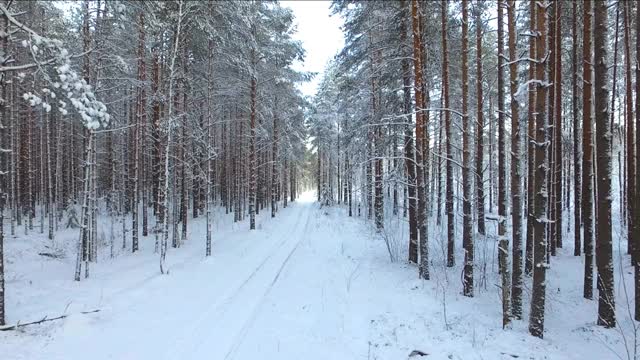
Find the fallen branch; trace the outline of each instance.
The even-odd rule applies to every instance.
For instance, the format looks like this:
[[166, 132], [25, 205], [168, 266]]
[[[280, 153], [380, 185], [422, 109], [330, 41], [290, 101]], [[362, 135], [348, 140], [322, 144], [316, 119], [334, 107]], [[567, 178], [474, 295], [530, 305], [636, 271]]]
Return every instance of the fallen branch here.
[[[63, 319], [73, 314], [67, 314], [65, 315], [61, 315], [53, 318], [49, 318], [46, 316], [40, 320], [35, 321], [21, 324], [19, 322], [14, 325], [6, 325], [0, 327], [0, 331], [16, 330], [19, 328], [30, 325], [40, 324], [46, 322]], [[94, 309], [96, 310], [86, 311], [81, 312], [78, 314], [88, 314], [100, 312], [100, 309]]]
[[502, 355], [511, 356], [509, 357], [515, 358], [519, 358], [520, 356], [515, 354], [505, 353], [506, 352], [501, 352]]
[[57, 259], [63, 258], [63, 255], [54, 253], [40, 252], [38, 255], [52, 258]]
[[429, 354], [419, 350], [414, 350], [409, 354], [409, 358], [413, 357], [417, 357], [417, 356], [421, 357], [425, 357], [429, 355]]

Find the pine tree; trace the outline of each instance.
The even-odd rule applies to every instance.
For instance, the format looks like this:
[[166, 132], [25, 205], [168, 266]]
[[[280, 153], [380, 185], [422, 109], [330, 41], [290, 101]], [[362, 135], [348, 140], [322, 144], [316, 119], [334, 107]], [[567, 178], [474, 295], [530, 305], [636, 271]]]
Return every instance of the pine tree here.
[[465, 296], [473, 297], [473, 270], [474, 256], [473, 249], [474, 245], [471, 207], [471, 203], [470, 144], [470, 128], [468, 110], [468, 23], [468, 9], [467, 0], [463, 0], [462, 5], [462, 60], [461, 64], [462, 68], [462, 93], [463, 135], [463, 203], [463, 245], [465, 257], [463, 281], [463, 292]]
[[[635, 174], [635, 154], [634, 143], [635, 135], [633, 109], [631, 62], [631, 32], [630, 5], [624, 2], [623, 6], [625, 35], [624, 33], [625, 81], [625, 85], [626, 111], [627, 117], [625, 121], [626, 143], [626, 170], [627, 174]], [[637, 244], [636, 222], [635, 218], [636, 212], [635, 205], [635, 181], [627, 179], [626, 183], [627, 187], [626, 192], [627, 197], [626, 204], [628, 208], [627, 213], [627, 221], [628, 251], [631, 255], [633, 264], [634, 245]]]
[[591, 39], [592, 29], [592, 22], [591, 24], [593, 3], [591, 0], [585, 0], [584, 7], [583, 58], [583, 139], [582, 144], [583, 148], [582, 161], [582, 215], [583, 237], [585, 257], [584, 286], [583, 296], [587, 299], [593, 299], [593, 156], [592, 123], [592, 101], [593, 97], [592, 82], [592, 68], [593, 60]]
[[577, 2], [573, 2], [572, 11], [572, 106], [573, 145], [574, 185], [574, 256], [580, 256], [582, 252], [581, 239], [581, 226], [582, 222], [581, 213], [581, 199], [582, 195], [581, 180], [581, 163], [580, 140], [580, 130], [578, 108], [578, 98], [579, 94], [578, 79], [578, 32], [577, 28], [578, 18]]
[[[404, 138], [404, 150], [408, 203], [409, 227], [409, 262], [418, 263], [418, 238], [416, 188], [416, 171], [414, 149], [413, 131], [411, 128], [411, 79], [409, 59], [410, 54], [406, 54], [401, 61], [403, 89], [403, 110], [405, 117]], [[402, 16], [401, 21], [400, 39], [402, 43], [406, 42], [406, 35], [408, 30], [407, 19], [411, 16]], [[408, 10], [404, 0], [401, 0], [402, 8], [406, 13]]]
[[[146, 121], [146, 94], [144, 84], [146, 79], [145, 54], [145, 18], [144, 13], [142, 10], [139, 14], [138, 30], [139, 32], [138, 55], [138, 79], [143, 85], [136, 90], [136, 116], [134, 142], [133, 146], [134, 150], [134, 176], [132, 216], [132, 252], [139, 251], [139, 209], [140, 179], [143, 167], [140, 163], [141, 156], [142, 136], [142, 130]], [[143, 203], [143, 208], [147, 205]]]
[[501, 274], [501, 281], [503, 324], [503, 328], [509, 324], [510, 320], [510, 283], [511, 277], [509, 269], [508, 258], [509, 243], [506, 232], [506, 209], [507, 205], [506, 190], [506, 157], [505, 106], [503, 58], [504, 44], [504, 24], [503, 8], [507, 5], [505, 1], [501, 0], [498, 4], [498, 17], [497, 21], [498, 33], [497, 49], [498, 61], [498, 78], [497, 82], [498, 90], [498, 252], [499, 270]]
[[[5, 233], [4, 220], [4, 213], [8, 196], [6, 192], [6, 175], [0, 181], [0, 326], [5, 325], [6, 318], [5, 311], [5, 285], [4, 244]], [[0, 129], [5, 129], [9, 113], [8, 111], [9, 87], [7, 83], [7, 73], [3, 71], [0, 74], [0, 113], [1, 117], [0, 124]], [[2, 36], [1, 41], [2, 60], [0, 60], [0, 66], [5, 67], [9, 59], [9, 46], [8, 36]], [[0, 28], [5, 34], [9, 34], [9, 21], [6, 12], [6, 4], [3, 0], [0, 5], [2, 23]], [[4, 138], [0, 138], [0, 146], [2, 158], [0, 164], [6, 164], [6, 153], [7, 145], [4, 140]], [[1, 171], [4, 173], [8, 170], [2, 167]], [[13, 155], [13, 147], [8, 149]], [[12, 162], [8, 165], [12, 168]]]
[[558, 248], [562, 248], [562, 234], [563, 230], [562, 223], [562, 182], [563, 174], [562, 169], [563, 165], [562, 146], [562, 126], [563, 124], [562, 113], [562, 40], [563, 36], [561, 23], [562, 17], [562, 1], [555, 1], [555, 35], [554, 40], [555, 48], [553, 52], [555, 59], [555, 67], [553, 83], [553, 89], [555, 98], [553, 134], [554, 138], [553, 145], [554, 147], [553, 152], [554, 158], [553, 163], [554, 193], [554, 201], [551, 205], [554, 207], [553, 228], [554, 239], [551, 242]]
[[447, 223], [447, 267], [453, 267], [455, 264], [454, 243], [455, 229], [454, 199], [453, 178], [453, 163], [452, 159], [453, 155], [452, 148], [452, 125], [449, 98], [449, 66], [447, 42], [448, 2], [441, 2], [442, 43], [442, 52], [443, 56], [442, 65], [443, 99], [444, 107], [446, 147], [446, 203]]
[[508, 27], [509, 43], [510, 75], [511, 133], [511, 173], [512, 225], [512, 238], [513, 240], [512, 251], [513, 262], [511, 295], [512, 299], [512, 314], [514, 318], [521, 319], [522, 315], [522, 288], [523, 284], [522, 273], [522, 196], [521, 181], [522, 175], [521, 171], [520, 156], [521, 152], [520, 145], [522, 141], [520, 130], [519, 104], [516, 96], [518, 89], [517, 81], [518, 71], [516, 48], [515, 0], [510, 0], [507, 5]]
[[548, 91], [547, 84], [548, 80], [546, 76], [545, 69], [548, 64], [545, 59], [546, 53], [546, 38], [548, 25], [547, 20], [547, 12], [548, 0], [536, 3], [536, 53], [538, 54], [536, 66], [536, 78], [537, 82], [535, 124], [536, 133], [535, 144], [535, 193], [534, 218], [535, 216], [533, 243], [533, 278], [531, 307], [529, 323], [529, 332], [534, 336], [542, 338], [544, 331], [544, 317], [546, 297], [546, 273], [547, 243], [545, 227], [547, 221], [547, 189], [546, 182], [547, 172], [546, 157], [548, 144], [546, 114], [547, 107], [546, 100]]
[[[527, 207], [526, 211], [527, 217], [527, 224], [525, 248], [525, 262], [524, 271], [526, 275], [531, 275], [533, 271], [533, 258], [535, 219], [535, 183], [536, 179], [535, 144], [533, 141], [528, 141], [527, 151], [528, 155], [527, 186]], [[537, 107], [536, 102], [537, 97], [535, 84], [537, 69], [537, 64], [530, 61], [528, 72], [529, 79], [528, 100], [528, 121], [527, 132], [529, 140], [537, 138], [536, 129], [536, 111]], [[530, 0], [530, 25], [530, 33], [535, 34], [537, 29], [536, 6], [535, 1]], [[532, 60], [537, 58], [536, 51], [537, 38], [533, 36], [529, 36], [529, 56]]]
[[[257, 97], [257, 81], [255, 73], [258, 59], [257, 58], [256, 50], [252, 48], [251, 55], [252, 73], [250, 79], [250, 120], [249, 127], [250, 131], [249, 140], [249, 202], [250, 230], [254, 230], [256, 226], [255, 223], [256, 210], [257, 194], [257, 190], [256, 157], [256, 119], [257, 111], [256, 107]], [[255, 24], [253, 24], [252, 32], [255, 37]]]
[[[635, 93], [636, 98], [635, 109], [635, 148], [631, 157], [635, 157], [636, 164], [635, 169], [635, 180], [636, 180], [634, 196], [631, 200], [637, 204], [640, 197], [640, 164], [637, 159], [640, 159], [640, 98], [637, 96], [640, 96], [640, 62], [636, 62], [636, 67], [635, 72], [636, 76]], [[634, 243], [632, 255], [634, 268], [635, 308], [634, 319], [640, 322], [640, 264], [639, 260], [640, 248], [638, 245], [640, 238], [631, 239]], [[640, 8], [636, 7], [636, 56], [640, 56], [640, 21], [638, 21]], [[637, 235], [640, 230], [640, 221], [637, 220], [640, 210], [639, 206], [634, 207], [635, 212], [633, 225], [636, 229], [635, 234]], [[630, 115], [628, 118], [633, 119]], [[628, 174], [632, 174], [630, 171]]]
[[[206, 233], [205, 256], [211, 256], [212, 250], [212, 245], [213, 201], [213, 186], [214, 188], [213, 163], [214, 154], [213, 143], [214, 132], [213, 125], [213, 105], [214, 79], [213, 81], [214, 73], [213, 65], [214, 61], [214, 41], [210, 37], [208, 40], [207, 89], [206, 106], [207, 112], [206, 116], [207, 120], [206, 127], [207, 127], [206, 150], [207, 157], [206, 178], [206, 224], [207, 228]], [[213, 4], [209, 4], [209, 9], [212, 13]]]
[[424, 143], [424, 132], [427, 131], [427, 121], [424, 110], [425, 109], [422, 88], [423, 77], [421, 60], [422, 58], [422, 48], [420, 28], [419, 24], [420, 20], [417, 0], [412, 0], [412, 9], [411, 13], [412, 17], [413, 43], [414, 73], [416, 113], [416, 147], [417, 179], [417, 197], [418, 209], [417, 219], [419, 235], [419, 278], [427, 280], [430, 278], [428, 262], [428, 253], [427, 222], [425, 218], [426, 212], [426, 202], [425, 181], [423, 167], [428, 166], [425, 162], [427, 146], [429, 145]]
[[485, 222], [485, 207], [484, 184], [484, 134], [483, 93], [483, 77], [482, 54], [482, 45], [483, 39], [481, 2], [478, 0], [476, 4], [475, 24], [476, 32], [476, 96], [477, 100], [476, 139], [476, 158], [475, 162], [476, 168], [476, 196], [478, 231], [480, 235], [486, 235]]
[[597, 202], [596, 227], [596, 241], [597, 285], [599, 293], [598, 310], [598, 324], [607, 327], [614, 327], [616, 323], [615, 316], [615, 306], [612, 249], [611, 196], [612, 138], [611, 125], [609, 118], [608, 98], [607, 53], [606, 39], [608, 27], [607, 18], [607, 4], [597, 0], [594, 4], [594, 35], [593, 39], [594, 53], [595, 122], [596, 126], [597, 166]]

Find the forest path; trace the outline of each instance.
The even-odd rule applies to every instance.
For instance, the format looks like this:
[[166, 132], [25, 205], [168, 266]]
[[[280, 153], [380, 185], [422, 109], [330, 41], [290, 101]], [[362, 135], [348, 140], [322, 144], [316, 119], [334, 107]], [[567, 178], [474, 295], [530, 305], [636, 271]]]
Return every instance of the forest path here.
[[[321, 209], [312, 194], [307, 194], [271, 218], [268, 210], [256, 216], [257, 230], [249, 231], [247, 220], [237, 223], [220, 208], [215, 216], [213, 256], [204, 258], [205, 220], [191, 219], [189, 236], [179, 249], [168, 249], [169, 275], [160, 275], [152, 236], [142, 239], [139, 254], [121, 249], [113, 260], [103, 251], [101, 260], [91, 268], [91, 277], [80, 282], [72, 281], [73, 256], [51, 259], [36, 255], [40, 249], [46, 250], [46, 235], [8, 238], [9, 260], [8, 286], [10, 323], [25, 322], [66, 313], [69, 318], [0, 333], [0, 359], [21, 360], [255, 360], [403, 360], [414, 350], [426, 351], [430, 360], [454, 360], [513, 359], [513, 355], [525, 359], [566, 360], [579, 358], [608, 359], [614, 354], [601, 341], [609, 336], [611, 344], [621, 340], [584, 317], [595, 312], [595, 302], [582, 300], [582, 284], [566, 274], [579, 274], [584, 265], [567, 249], [551, 269], [548, 316], [549, 330], [543, 341], [528, 335], [527, 321], [514, 321], [512, 330], [502, 330], [498, 294], [491, 286], [499, 281], [495, 272], [482, 286], [482, 272], [478, 272], [477, 296], [471, 299], [461, 295], [459, 281], [460, 267], [446, 269], [445, 228], [432, 227], [432, 280], [417, 280], [417, 268], [403, 261], [391, 262], [383, 238], [404, 251], [406, 235], [398, 223], [392, 223], [379, 235], [364, 217], [348, 217], [344, 205]], [[479, 264], [490, 264], [495, 242], [487, 240], [477, 253]], [[72, 246], [77, 238], [77, 229], [61, 233], [58, 242]], [[79, 312], [100, 308], [99, 312], [80, 316]]]
[[[216, 240], [211, 258], [186, 262], [176, 261], [168, 276], [157, 276], [106, 295], [102, 312], [94, 316], [71, 316], [52, 336], [37, 355], [45, 359], [80, 359], [88, 356], [92, 359], [298, 359], [355, 359], [367, 357], [367, 323], [365, 295], [369, 294], [369, 266], [363, 253], [364, 236], [354, 236], [358, 228], [333, 219], [335, 210], [320, 209], [311, 196], [306, 197], [279, 212], [275, 219], [264, 219], [262, 228], [252, 232], [240, 231]], [[201, 247], [186, 247], [178, 251], [199, 252]], [[201, 231], [194, 230], [188, 241], [196, 240]], [[198, 258], [193, 254], [184, 254], [185, 259]]]

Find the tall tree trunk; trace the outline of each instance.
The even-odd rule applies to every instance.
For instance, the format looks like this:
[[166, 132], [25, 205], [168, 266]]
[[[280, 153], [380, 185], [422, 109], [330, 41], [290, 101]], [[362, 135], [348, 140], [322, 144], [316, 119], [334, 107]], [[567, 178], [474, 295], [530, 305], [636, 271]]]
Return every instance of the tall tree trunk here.
[[[404, 139], [404, 151], [408, 200], [409, 230], [409, 262], [418, 263], [418, 241], [417, 218], [416, 210], [417, 205], [416, 192], [416, 171], [414, 149], [413, 131], [411, 128], [411, 77], [409, 59], [411, 54], [405, 54], [408, 56], [403, 56], [401, 62], [403, 81], [403, 109], [405, 116]], [[407, 24], [406, 22], [407, 16], [403, 16], [401, 22], [401, 42], [406, 43]], [[405, 0], [401, 0], [402, 8], [406, 8]]]
[[484, 161], [484, 135], [483, 92], [482, 38], [483, 37], [482, 26], [482, 13], [479, 0], [477, 1], [475, 19], [476, 39], [476, 86], [477, 108], [476, 153], [476, 191], [478, 232], [481, 236], [486, 234], [485, 223], [485, 207], [484, 184]]
[[414, 64], [414, 73], [416, 108], [416, 147], [417, 179], [417, 197], [418, 209], [417, 220], [419, 235], [419, 250], [420, 254], [419, 265], [419, 278], [427, 280], [430, 278], [428, 262], [428, 243], [426, 219], [426, 197], [424, 172], [422, 168], [425, 164], [426, 153], [425, 149], [428, 148], [428, 144], [423, 144], [424, 132], [427, 128], [424, 110], [424, 100], [422, 90], [422, 85], [423, 77], [421, 60], [422, 58], [422, 48], [420, 28], [420, 18], [417, 0], [412, 0], [412, 21]]
[[556, 240], [555, 213], [555, 189], [554, 185], [555, 177], [555, 108], [555, 71], [556, 67], [555, 44], [556, 34], [555, 19], [557, 1], [550, 1], [547, 12], [549, 19], [547, 34], [547, 43], [549, 54], [548, 60], [549, 64], [548, 70], [549, 74], [548, 78], [549, 82], [547, 104], [547, 122], [549, 127], [548, 134], [549, 145], [547, 148], [547, 165], [549, 168], [547, 172], [547, 188], [548, 194], [547, 217], [550, 221], [546, 225], [547, 241], [547, 263], [550, 264], [551, 256], [556, 256]]
[[272, 153], [272, 170], [271, 174], [272, 178], [271, 185], [271, 217], [274, 218], [276, 213], [277, 193], [278, 175], [277, 177], [278, 161], [278, 129], [278, 115], [277, 110], [278, 103], [277, 94], [274, 101], [274, 107], [275, 109], [273, 117], [273, 130]]
[[[210, 38], [208, 42], [207, 92], [206, 104], [207, 110], [207, 131], [206, 152], [207, 156], [206, 181], [206, 233], [205, 256], [211, 256], [212, 248], [213, 198], [213, 159], [214, 155], [213, 150], [213, 102], [214, 84], [213, 80], [214, 72], [214, 40]], [[209, 10], [212, 11], [214, 5], [209, 4]]]
[[558, 249], [563, 247], [562, 238], [562, 173], [562, 126], [563, 122], [562, 117], [562, 40], [562, 28], [561, 24], [562, 14], [562, 1], [556, 1], [555, 4], [555, 48], [554, 52], [555, 60], [555, 76], [553, 89], [555, 93], [555, 112], [554, 119], [555, 123], [553, 128], [554, 138], [553, 144], [554, 148], [554, 189], [554, 202], [553, 206], [555, 207], [553, 220], [554, 232], [555, 237], [553, 242]]
[[88, 258], [89, 245], [88, 243], [90, 235], [89, 207], [90, 197], [91, 162], [94, 144], [93, 141], [94, 137], [87, 133], [87, 144], [85, 154], [85, 161], [83, 166], [84, 170], [83, 179], [83, 197], [81, 211], [79, 241], [78, 239], [76, 264], [74, 280], [79, 281], [81, 280], [82, 268], [83, 262], [85, 267], [85, 277], [88, 277], [89, 273]]
[[[533, 271], [533, 257], [535, 222], [535, 182], [536, 178], [535, 161], [535, 145], [533, 141], [527, 141], [528, 161], [527, 180], [527, 208], [526, 213], [527, 217], [527, 233], [525, 247], [525, 265], [524, 270], [526, 275], [531, 275]], [[529, 139], [535, 139], [537, 136], [535, 128], [536, 116], [536, 87], [535, 83], [537, 66], [534, 62], [530, 62], [528, 72], [530, 85], [528, 91], [528, 123], [527, 130]], [[536, 4], [535, 0], [530, 0], [530, 33], [535, 34], [537, 28], [536, 21]], [[536, 47], [537, 39], [533, 36], [529, 36], [529, 57], [536, 60]]]
[[[640, 67], [640, 20], [640, 7], [636, 7], [636, 15], [635, 19], [636, 29], [636, 70], [635, 68], [636, 79], [635, 98], [636, 96], [635, 111], [635, 148], [632, 156], [636, 160], [635, 173], [628, 172], [631, 178], [627, 181], [632, 181], [631, 177], [635, 174], [635, 187], [634, 198], [631, 200], [637, 204], [634, 207], [634, 220], [633, 224], [635, 237], [629, 240], [634, 242], [632, 257], [634, 262], [635, 306], [634, 320], [640, 321], [640, 244], [640, 219], [637, 218], [640, 216], [640, 206], [637, 205], [640, 198], [640, 162], [637, 160], [640, 159]], [[633, 147], [632, 143], [627, 146]], [[632, 118], [631, 113], [628, 118]]]
[[[190, 56], [189, 55], [188, 46], [185, 44], [182, 54], [182, 65], [183, 69], [181, 85], [182, 93], [181, 103], [182, 123], [182, 135], [180, 138], [181, 165], [180, 163], [180, 197], [181, 201], [180, 208], [181, 230], [181, 242], [187, 240], [188, 228], [189, 189], [191, 181], [187, 159], [187, 154], [189, 138], [187, 132], [189, 125], [187, 120], [188, 106], [188, 90], [189, 86], [188, 81], [188, 68]], [[188, 41], [185, 37], [185, 43]]]
[[452, 142], [451, 115], [449, 109], [449, 67], [447, 41], [448, 2], [441, 2], [442, 40], [443, 62], [442, 61], [443, 94], [445, 123], [446, 143], [446, 201], [447, 223], [447, 267], [453, 267], [455, 264], [454, 242], [455, 228], [455, 224], [453, 192], [453, 179]]
[[173, 95], [176, 67], [176, 57], [177, 59], [181, 35], [183, 19], [183, 12], [184, 0], [179, 0], [177, 6], [178, 6], [177, 21], [171, 58], [169, 67], [168, 92], [168, 109], [165, 130], [167, 134], [166, 143], [164, 146], [164, 168], [162, 196], [163, 202], [162, 209], [163, 213], [162, 218], [162, 239], [160, 247], [160, 271], [164, 275], [166, 264], [166, 255], [168, 243], [169, 231], [168, 211], [169, 203], [168, 195], [169, 189], [170, 159], [170, 153], [172, 141], [174, 108], [173, 101], [174, 93]]
[[[250, 230], [255, 230], [256, 203], [257, 180], [256, 167], [256, 150], [255, 146], [256, 138], [256, 122], [257, 82], [255, 74], [251, 74], [250, 95], [250, 124], [249, 147], [249, 206]], [[252, 62], [254, 73], [257, 62], [255, 51], [254, 49], [252, 52]]]
[[612, 251], [611, 193], [612, 139], [611, 124], [609, 120], [608, 96], [607, 55], [607, 2], [596, 1], [594, 5], [594, 69], [596, 141], [597, 150], [597, 201], [596, 234], [596, 258], [598, 274], [597, 281], [599, 294], [598, 311], [598, 324], [610, 328], [616, 325], [615, 314], [614, 281]]
[[499, 270], [501, 274], [502, 310], [503, 318], [503, 328], [509, 324], [510, 320], [510, 283], [511, 277], [508, 262], [509, 243], [506, 232], [506, 221], [507, 217], [506, 212], [507, 199], [506, 188], [506, 160], [505, 107], [505, 94], [503, 62], [504, 50], [504, 22], [503, 9], [506, 4], [504, 0], [500, 0], [498, 4], [498, 17], [497, 21], [498, 31], [498, 39], [497, 43], [498, 49], [498, 124], [498, 250]]
[[547, 240], [545, 234], [545, 226], [547, 221], [547, 191], [546, 180], [547, 174], [546, 159], [548, 142], [546, 116], [547, 106], [546, 101], [548, 90], [546, 84], [548, 80], [545, 75], [545, 68], [547, 64], [545, 58], [546, 54], [547, 16], [546, 12], [548, 1], [537, 1], [536, 18], [537, 33], [536, 40], [536, 51], [538, 55], [536, 66], [537, 89], [536, 94], [536, 113], [535, 168], [536, 175], [535, 182], [535, 218], [533, 244], [534, 248], [534, 258], [532, 296], [529, 324], [529, 332], [534, 336], [542, 338], [544, 331], [544, 318], [546, 294], [546, 264]]
[[139, 43], [138, 44], [138, 80], [141, 85], [137, 90], [135, 131], [134, 140], [134, 177], [132, 215], [132, 252], [138, 251], [139, 247], [139, 225], [138, 221], [139, 217], [139, 209], [140, 179], [140, 175], [142, 171], [142, 167], [140, 164], [140, 157], [142, 138], [142, 131], [146, 118], [146, 96], [145, 87], [146, 76], [145, 61], [145, 44], [144, 13], [142, 10], [138, 16]]
[[522, 289], [523, 285], [522, 272], [522, 192], [521, 181], [522, 177], [521, 160], [521, 134], [519, 110], [519, 105], [516, 95], [518, 88], [517, 82], [518, 72], [516, 46], [516, 26], [515, 9], [516, 5], [515, 0], [509, 0], [507, 12], [508, 18], [509, 49], [510, 69], [510, 81], [511, 127], [512, 137], [511, 146], [511, 168], [512, 230], [512, 255], [513, 261], [511, 297], [512, 297], [512, 314], [515, 319], [521, 319], [522, 315]]
[[[6, 176], [0, 179], [0, 326], [5, 325], [6, 318], [5, 311], [5, 285], [4, 248], [4, 236], [5, 232], [4, 225], [4, 212], [7, 198], [6, 189]], [[8, 73], [0, 73], [0, 129], [7, 125], [7, 120], [11, 123], [10, 128], [10, 139], [9, 144], [13, 145], [13, 118], [8, 119], [9, 114], [8, 107], [10, 95], [7, 79]], [[2, 21], [1, 29], [5, 34], [9, 34], [9, 22], [7, 16], [3, 13], [0, 17]], [[8, 36], [3, 36], [0, 40], [3, 54], [8, 54]], [[4, 138], [0, 138], [0, 149], [4, 150], [9, 150], [11, 154], [10, 160], [12, 160], [14, 147], [7, 148]], [[4, 56], [0, 62], [0, 66], [6, 66], [9, 56]], [[6, 160], [6, 152], [2, 150], [2, 160]], [[13, 162], [9, 160], [8, 166], [13, 169]], [[2, 1], [1, 5], [6, 7], [6, 1]], [[2, 168], [0, 170], [4, 173], [8, 169]], [[12, 177], [14, 172], [10, 170]]]
[[473, 227], [471, 204], [471, 179], [470, 128], [468, 110], [468, 36], [468, 7], [467, 0], [462, 0], [462, 61], [461, 65], [462, 77], [462, 96], [463, 134], [463, 169], [463, 237], [464, 259], [463, 278], [463, 294], [469, 297], [473, 297], [473, 280], [474, 250]]
[[578, 2], [573, 1], [572, 24], [572, 106], [573, 128], [573, 145], [574, 183], [574, 256], [580, 256], [582, 251], [581, 242], [581, 226], [582, 222], [581, 213], [581, 173], [580, 128], [578, 118], [578, 98], [579, 94], [578, 81], [578, 51], [577, 10]]
[[159, 46], [154, 46], [152, 50], [152, 90], [153, 95], [152, 106], [152, 136], [153, 140], [152, 167], [153, 180], [152, 187], [154, 206], [154, 213], [156, 217], [156, 226], [163, 222], [162, 217], [164, 211], [161, 211], [163, 200], [161, 197], [161, 179], [163, 170], [163, 166], [161, 156], [162, 151], [161, 136], [161, 125], [160, 121], [161, 117], [160, 86], [160, 65]]
[[626, 169], [626, 189], [627, 219], [628, 251], [632, 257], [632, 265], [635, 264], [633, 257], [635, 252], [634, 248], [638, 240], [638, 235], [636, 225], [637, 221], [635, 215], [636, 215], [635, 192], [635, 181], [629, 179], [634, 176], [636, 171], [634, 141], [635, 137], [632, 90], [631, 53], [631, 11], [629, 2], [623, 3], [625, 30], [624, 48], [625, 56], [625, 82], [626, 116], [625, 123], [626, 127], [625, 131], [626, 135]]
[[[379, 111], [380, 94], [379, 92], [378, 65], [380, 54], [379, 50], [371, 49], [372, 53], [371, 67], [372, 73], [371, 85], [372, 89], [372, 111], [371, 118], [373, 121], [374, 131], [373, 129], [374, 165], [374, 209], [376, 229], [379, 231], [384, 228], [384, 205], [383, 182], [383, 152], [382, 125], [380, 120]], [[370, 44], [372, 47], [373, 41], [373, 33], [370, 37]]]
[[583, 296], [587, 299], [593, 299], [593, 156], [592, 123], [592, 66], [593, 62], [591, 38], [592, 32], [592, 12], [593, 4], [592, 0], [585, 0], [584, 5], [583, 58], [583, 139], [582, 144], [583, 148], [582, 167], [582, 211], [583, 237], [585, 257], [584, 285]]

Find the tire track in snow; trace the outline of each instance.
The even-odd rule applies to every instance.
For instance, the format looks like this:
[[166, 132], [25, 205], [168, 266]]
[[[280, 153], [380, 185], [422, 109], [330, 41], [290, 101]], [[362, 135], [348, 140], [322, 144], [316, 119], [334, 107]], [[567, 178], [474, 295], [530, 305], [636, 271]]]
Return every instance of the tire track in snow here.
[[[133, 291], [139, 290], [141, 286], [147, 284], [151, 281], [162, 278], [165, 276], [159, 273], [156, 269], [149, 275], [130, 284], [110, 293], [110, 298], [116, 298], [121, 295]], [[170, 271], [181, 270], [194, 263], [196, 260], [205, 258], [199, 248], [193, 250], [193, 245], [189, 245], [188, 247], [192, 254], [184, 256], [183, 255], [181, 260], [168, 264], [168, 270]], [[148, 266], [148, 259], [144, 258], [136, 262], [109, 272], [100, 275], [109, 275], [116, 272], [125, 272], [143, 267]], [[241, 254], [246, 254], [251, 247], [251, 243], [247, 242], [238, 253]], [[245, 220], [238, 223], [244, 225], [246, 221]], [[231, 233], [237, 229], [233, 229], [228, 233]], [[153, 255], [157, 255], [155, 251]]]
[[236, 335], [232, 344], [224, 359], [227, 360], [233, 360], [238, 349], [241, 345], [249, 329], [260, 312], [266, 298], [271, 292], [278, 280], [282, 272], [288, 263], [290, 259], [299, 247], [302, 242], [302, 238], [301, 234], [306, 234], [308, 231], [309, 222], [311, 218], [310, 214], [307, 214], [307, 220], [302, 232], [299, 236], [295, 246], [289, 253], [280, 267], [267, 289], [260, 298], [253, 310], [249, 318], [246, 320], [241, 329]]
[[[285, 246], [291, 240], [292, 236], [284, 236], [282, 241], [278, 243], [260, 263], [251, 272], [242, 282], [206, 309], [204, 313], [200, 313], [197, 319], [185, 329], [180, 330], [180, 334], [179, 338], [173, 341], [162, 358], [168, 359], [185, 358], [185, 350], [189, 348], [187, 345], [194, 342], [194, 339], [201, 339], [191, 347], [191, 353], [197, 353], [204, 343], [213, 343], [220, 339], [211, 339], [214, 341], [207, 341], [211, 335], [207, 336], [203, 336], [203, 334], [213, 334], [223, 326], [228, 325], [219, 320], [223, 318], [234, 304], [239, 302], [238, 297], [256, 277], [270, 262]], [[296, 218], [294, 226], [289, 226], [285, 223], [281, 224], [280, 228], [292, 228], [297, 230], [303, 218], [307, 218], [306, 224], [308, 225], [310, 214], [311, 205], [309, 203]], [[300, 240], [299, 231], [294, 231], [295, 246], [293, 250], [287, 253], [285, 261], [280, 265], [275, 277], [269, 286], [270, 289], [275, 283], [286, 263], [299, 244]], [[230, 348], [233, 348], [234, 344], [238, 342], [237, 338], [239, 334], [232, 334], [232, 340]], [[199, 297], [199, 301], [210, 294], [209, 293], [204, 293]], [[266, 292], [259, 300], [259, 303], [266, 296]], [[205, 331], [213, 327], [214, 331], [209, 332]], [[241, 330], [247, 325], [243, 325]], [[186, 357], [189, 358], [198, 358], [196, 357]], [[230, 353], [230, 350], [225, 353]]]

